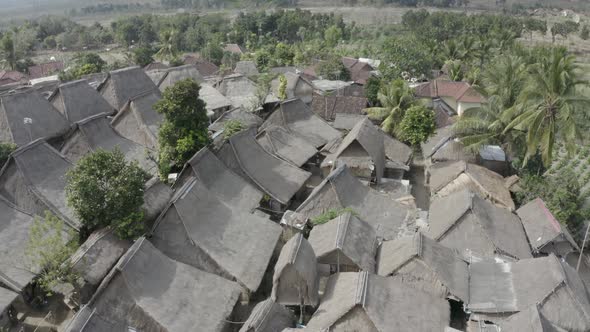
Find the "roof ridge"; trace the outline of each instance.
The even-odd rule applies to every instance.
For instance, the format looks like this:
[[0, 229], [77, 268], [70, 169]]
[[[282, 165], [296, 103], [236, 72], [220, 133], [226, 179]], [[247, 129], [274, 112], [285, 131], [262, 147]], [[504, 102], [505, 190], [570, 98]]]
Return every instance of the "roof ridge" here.
[[262, 304], [260, 310], [254, 313], [251, 323], [255, 323], [255, 326], [256, 330], [260, 329], [265, 325], [266, 321], [266, 319], [271, 312], [273, 310], [271, 310], [274, 304], [274, 300], [273, 302], [270, 298], [260, 303]]
[[289, 256], [288, 262], [291, 264], [294, 264], [298, 255], [300, 249], [303, 241], [303, 237], [301, 233], [297, 233], [295, 236], [296, 239], [291, 246], [294, 250], [290, 251]]
[[349, 225], [349, 218], [344, 219], [343, 217], [347, 216], [351, 216], [349, 212], [345, 213], [338, 216], [337, 227], [336, 237], [335, 242], [336, 240], [335, 246], [336, 248], [341, 250], [343, 247], [344, 241], [346, 237], [347, 229]]
[[356, 289], [354, 296], [354, 301], [355, 305], [359, 305], [360, 304], [364, 309], [365, 305], [366, 295], [368, 287], [368, 272], [364, 271], [360, 271], [362, 272], [358, 272], [358, 275]]

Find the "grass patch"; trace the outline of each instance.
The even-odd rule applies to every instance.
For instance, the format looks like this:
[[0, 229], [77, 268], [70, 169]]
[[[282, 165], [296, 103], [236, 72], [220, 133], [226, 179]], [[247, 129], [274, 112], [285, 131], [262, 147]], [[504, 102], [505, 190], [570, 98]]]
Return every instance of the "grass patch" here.
[[320, 215], [316, 217], [311, 219], [311, 223], [314, 225], [320, 225], [325, 223], [331, 220], [336, 218], [345, 213], [350, 212], [352, 215], [357, 216], [357, 214], [352, 208], [348, 207], [347, 208], [335, 209], [331, 209]]

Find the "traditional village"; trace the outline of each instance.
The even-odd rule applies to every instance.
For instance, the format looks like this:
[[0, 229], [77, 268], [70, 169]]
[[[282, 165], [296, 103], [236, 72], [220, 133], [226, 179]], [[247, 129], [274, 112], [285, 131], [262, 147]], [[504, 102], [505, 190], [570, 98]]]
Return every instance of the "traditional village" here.
[[[386, 83], [387, 71], [396, 66], [388, 59], [338, 56], [337, 68], [348, 74], [325, 75], [321, 60], [304, 67], [293, 64], [262, 67], [249, 46], [224, 42], [223, 53], [237, 61], [219, 66], [196, 53], [185, 53], [173, 61], [163, 60], [66, 78], [70, 65], [58, 60], [33, 65], [24, 72], [0, 70], [0, 143], [5, 155], [0, 172], [0, 332], [298, 332], [463, 331], [467, 332], [590, 331], [590, 259], [587, 252], [589, 221], [563, 220], [563, 207], [528, 189], [530, 179], [514, 165], [544, 165], [542, 177], [564, 172], [570, 141], [564, 125], [548, 144], [550, 133], [531, 140], [532, 125], [508, 124], [494, 136], [480, 131], [493, 121], [483, 115], [498, 106], [499, 93], [490, 93], [491, 77], [484, 83], [458, 78], [456, 62], [447, 62], [440, 68], [430, 68], [427, 75], [401, 71], [401, 78]], [[512, 129], [523, 133], [519, 151], [507, 142]], [[583, 148], [576, 152], [580, 160], [590, 152]], [[558, 191], [559, 186], [542, 186], [545, 191]], [[524, 163], [517, 155], [526, 148]], [[510, 77], [511, 69], [497, 76]]]

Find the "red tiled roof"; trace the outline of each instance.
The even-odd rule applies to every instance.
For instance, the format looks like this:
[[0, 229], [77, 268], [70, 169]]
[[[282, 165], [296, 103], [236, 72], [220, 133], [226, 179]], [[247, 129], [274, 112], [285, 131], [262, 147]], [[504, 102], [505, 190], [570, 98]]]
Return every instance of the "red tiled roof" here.
[[336, 114], [340, 113], [353, 114], [364, 114], [363, 110], [367, 107], [367, 98], [362, 97], [344, 96], [325, 96], [314, 93], [312, 101], [312, 111], [323, 118], [328, 121], [334, 121]]
[[196, 66], [199, 73], [204, 77], [209, 76], [217, 75], [219, 71], [219, 67], [212, 63], [208, 61], [201, 59], [196, 56], [190, 55], [184, 56], [184, 64], [186, 65], [190, 64]]
[[14, 83], [18, 83], [19, 82], [27, 79], [26, 75], [20, 72], [16, 71], [9, 71], [4, 70], [0, 71], [0, 85], [2, 85]]
[[28, 68], [29, 75], [31, 79], [34, 79], [48, 76], [56, 74], [60, 71], [64, 69], [64, 64], [60, 61], [50, 62], [36, 65]]
[[459, 82], [443, 80], [434, 80], [415, 88], [415, 94], [419, 97], [429, 98], [446, 97], [451, 97], [460, 102], [472, 102], [476, 103], [485, 101], [484, 97], [480, 94], [467, 83], [465, 82]]
[[349, 71], [351, 75], [351, 80], [357, 83], [362, 84], [366, 84], [366, 81], [371, 77], [371, 73], [374, 69], [366, 62], [362, 62], [357, 59], [349, 57], [342, 57], [341, 60], [343, 64]]

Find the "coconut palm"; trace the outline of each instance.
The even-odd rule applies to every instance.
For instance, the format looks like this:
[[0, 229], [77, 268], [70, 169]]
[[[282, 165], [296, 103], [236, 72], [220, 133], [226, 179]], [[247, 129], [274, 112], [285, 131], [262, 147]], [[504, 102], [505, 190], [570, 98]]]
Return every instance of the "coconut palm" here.
[[501, 104], [503, 108], [507, 109], [513, 106], [516, 102], [525, 85], [526, 79], [526, 72], [527, 68], [525, 62], [521, 57], [509, 55], [502, 55], [497, 57], [483, 73], [481, 80], [481, 85], [484, 89], [480, 92], [487, 96], [499, 96]]
[[548, 166], [552, 160], [555, 142], [559, 139], [563, 141], [568, 152], [572, 153], [575, 149], [576, 139], [580, 138], [579, 119], [586, 118], [581, 106], [590, 106], [590, 99], [582, 96], [577, 92], [577, 87], [589, 84], [577, 77], [577, 68], [574, 57], [568, 54], [564, 48], [556, 48], [542, 55], [537, 63], [530, 66], [529, 73], [529, 79], [520, 96], [518, 105], [514, 108], [514, 112], [506, 112], [517, 115], [506, 127], [505, 132], [515, 129], [523, 129], [527, 131], [525, 162], [540, 150], [543, 165]]
[[371, 120], [382, 121], [382, 129], [393, 136], [396, 127], [403, 117], [405, 110], [414, 104], [415, 101], [412, 90], [404, 80], [399, 79], [393, 81], [389, 84], [382, 87], [377, 96], [382, 107], [374, 107], [365, 109]]
[[160, 40], [161, 40], [162, 46], [155, 55], [155, 59], [156, 58], [163, 61], [169, 61], [175, 58], [177, 53], [175, 42], [175, 37], [176, 32], [169, 30], [165, 30], [167, 31], [162, 32]]

